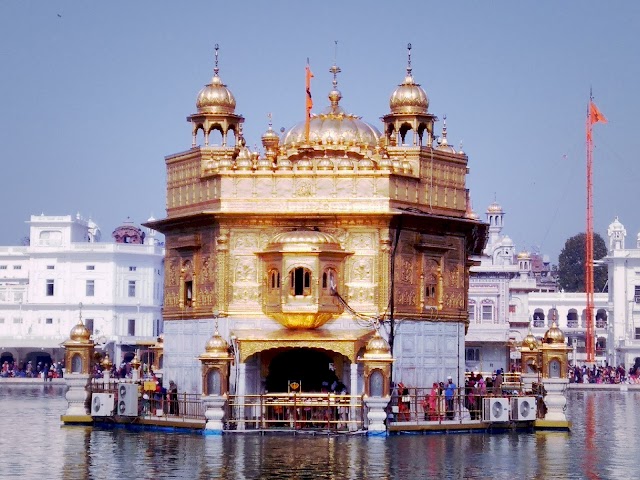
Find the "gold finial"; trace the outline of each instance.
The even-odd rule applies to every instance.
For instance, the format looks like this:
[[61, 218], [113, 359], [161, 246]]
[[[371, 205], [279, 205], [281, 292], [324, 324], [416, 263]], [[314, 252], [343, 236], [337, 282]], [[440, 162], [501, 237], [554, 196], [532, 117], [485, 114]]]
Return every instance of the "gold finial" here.
[[79, 304], [79, 324], [83, 325], [82, 318], [82, 309], [83, 305], [81, 301]]
[[441, 144], [444, 145], [448, 145], [447, 136], [446, 117], [446, 113], [443, 117], [442, 137]]
[[408, 74], [406, 75], [410, 77], [412, 74], [411, 59], [411, 51], [412, 47], [411, 43], [408, 43], [407, 45], [408, 55], [407, 73]]
[[218, 61], [219, 63], [218, 58], [219, 44], [216, 43], [214, 46], [215, 54], [215, 61], [214, 72], [214, 76], [217, 77], [219, 72]]
[[337, 88], [338, 83], [337, 78], [337, 74], [341, 72], [341, 69], [334, 62], [334, 65], [330, 68], [329, 72], [333, 74], [333, 80], [332, 82], [334, 90]]

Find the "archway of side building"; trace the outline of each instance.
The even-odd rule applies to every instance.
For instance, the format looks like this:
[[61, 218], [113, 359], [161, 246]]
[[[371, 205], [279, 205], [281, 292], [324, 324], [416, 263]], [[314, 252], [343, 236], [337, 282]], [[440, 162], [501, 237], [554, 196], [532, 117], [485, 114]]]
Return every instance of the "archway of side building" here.
[[261, 368], [266, 392], [271, 393], [289, 392], [293, 391], [302, 392], [321, 392], [336, 391], [342, 387], [347, 387], [349, 374], [346, 370], [348, 365], [340, 354], [313, 348], [280, 348], [261, 352]]

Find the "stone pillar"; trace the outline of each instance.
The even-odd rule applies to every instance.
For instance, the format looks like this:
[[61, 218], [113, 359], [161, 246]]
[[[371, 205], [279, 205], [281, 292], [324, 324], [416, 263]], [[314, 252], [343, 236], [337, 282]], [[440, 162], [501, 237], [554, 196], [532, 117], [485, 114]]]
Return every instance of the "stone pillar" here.
[[245, 401], [246, 385], [246, 363], [238, 363], [238, 382], [236, 386], [236, 404], [238, 405], [236, 410], [237, 420], [237, 430], [245, 430], [245, 423], [244, 419], [245, 415], [245, 409], [244, 405]]
[[206, 422], [204, 432], [205, 435], [219, 435], [223, 433], [224, 427], [223, 421], [225, 414], [225, 408], [227, 401], [227, 395], [202, 395], [202, 401], [205, 408], [205, 416]]
[[542, 382], [546, 393], [543, 399], [547, 408], [547, 411], [544, 420], [558, 422], [568, 422], [564, 411], [567, 401], [565, 392], [568, 384], [568, 379], [564, 378], [544, 378]]
[[89, 394], [89, 388], [91, 380], [91, 376], [88, 374], [74, 373], [65, 375], [65, 381], [68, 388], [65, 397], [68, 402], [68, 407], [63, 418], [64, 422], [65, 417], [86, 417], [90, 420], [90, 413], [87, 402]]
[[386, 435], [386, 426], [384, 422], [386, 418], [386, 414], [385, 409], [390, 400], [390, 382], [391, 366], [393, 362], [388, 343], [381, 336], [377, 330], [374, 335], [367, 344], [363, 356], [357, 360], [364, 364], [364, 403], [367, 409], [368, 431], [368, 435]]
[[229, 352], [229, 345], [220, 335], [217, 328], [217, 315], [213, 314], [216, 319], [216, 328], [215, 332], [205, 345], [205, 352], [199, 358], [202, 364], [202, 378], [203, 394], [201, 398], [205, 409], [206, 424], [204, 434], [222, 434], [224, 427], [223, 421], [228, 397], [228, 376], [229, 366], [233, 359]]
[[348, 425], [349, 430], [353, 431], [357, 430], [356, 424], [352, 422], [356, 417], [356, 404], [357, 400], [356, 396], [358, 391], [358, 364], [354, 362], [351, 364], [350, 371], [350, 395], [351, 393], [350, 402], [350, 411], [349, 418], [351, 421]]
[[364, 402], [367, 409], [367, 416], [368, 424], [367, 435], [372, 436], [386, 436], [387, 432], [385, 423], [386, 415], [385, 409], [391, 399], [388, 395], [384, 397], [365, 397]]

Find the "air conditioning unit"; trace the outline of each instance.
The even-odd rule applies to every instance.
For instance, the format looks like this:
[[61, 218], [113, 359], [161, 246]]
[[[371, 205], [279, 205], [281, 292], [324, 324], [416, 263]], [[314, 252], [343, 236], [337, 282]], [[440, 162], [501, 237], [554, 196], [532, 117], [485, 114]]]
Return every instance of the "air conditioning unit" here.
[[93, 393], [91, 403], [91, 416], [95, 417], [99, 417], [112, 416], [114, 409], [114, 394], [110, 393]]
[[496, 422], [509, 422], [509, 403], [507, 398], [483, 398], [483, 421]]
[[515, 421], [531, 421], [536, 419], [537, 410], [536, 397], [511, 397], [511, 419]]
[[138, 416], [138, 384], [127, 384], [123, 383], [118, 385], [118, 401], [117, 414], [121, 416]]

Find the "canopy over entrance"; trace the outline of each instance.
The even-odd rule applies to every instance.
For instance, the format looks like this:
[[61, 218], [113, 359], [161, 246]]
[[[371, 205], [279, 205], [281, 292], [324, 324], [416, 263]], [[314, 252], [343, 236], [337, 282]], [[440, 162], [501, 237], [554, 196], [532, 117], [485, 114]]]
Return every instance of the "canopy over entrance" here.
[[262, 332], [258, 331], [246, 331], [242, 330], [234, 332], [238, 346], [240, 362], [244, 363], [250, 356], [265, 350], [284, 348], [306, 348], [336, 352], [348, 358], [350, 362], [355, 363], [359, 351], [366, 346], [367, 342], [373, 335], [375, 331], [362, 329], [354, 330], [335, 330], [331, 331], [323, 329], [303, 330], [280, 329], [275, 331]]

